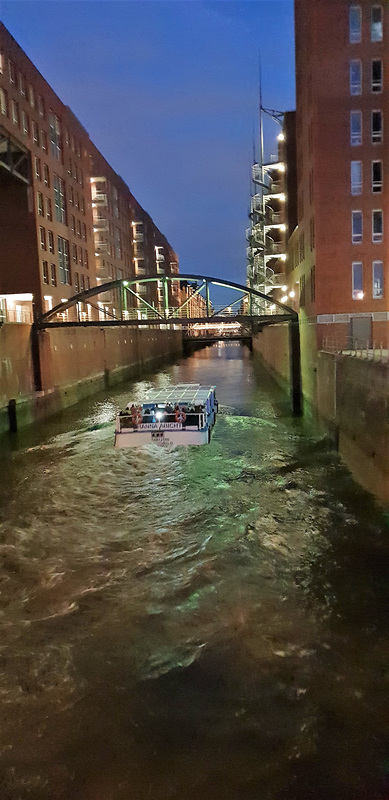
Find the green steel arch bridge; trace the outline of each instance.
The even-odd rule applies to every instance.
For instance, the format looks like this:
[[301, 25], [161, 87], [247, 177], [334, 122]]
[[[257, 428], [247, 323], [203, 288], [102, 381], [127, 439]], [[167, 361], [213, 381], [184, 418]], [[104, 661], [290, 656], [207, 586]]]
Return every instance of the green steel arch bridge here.
[[[299, 317], [294, 310], [254, 288], [204, 275], [181, 274], [165, 276], [158, 275], [130, 280], [117, 280], [108, 282], [78, 293], [57, 305], [39, 317], [34, 324], [40, 329], [53, 326], [102, 325], [115, 325], [142, 326], [174, 324], [185, 327], [197, 324], [236, 322], [247, 328], [251, 324], [261, 325], [296, 321]], [[157, 307], [144, 298], [138, 287], [152, 283], [162, 285], [163, 300]], [[172, 306], [169, 302], [169, 283], [192, 285], [192, 293]], [[237, 293], [237, 298], [223, 305], [213, 296], [216, 286]], [[117, 306], [114, 312], [98, 301], [98, 297], [116, 290]], [[98, 313], [98, 319], [87, 319], [81, 308], [86, 304]], [[73, 308], [76, 312], [73, 321], [65, 318], [66, 312]]]

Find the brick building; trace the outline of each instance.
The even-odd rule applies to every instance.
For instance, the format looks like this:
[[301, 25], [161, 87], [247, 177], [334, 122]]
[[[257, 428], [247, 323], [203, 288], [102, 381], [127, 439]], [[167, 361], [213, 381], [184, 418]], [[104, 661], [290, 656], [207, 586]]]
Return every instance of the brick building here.
[[[79, 292], [110, 280], [160, 275], [160, 283], [137, 284], [134, 291], [138, 294], [113, 292], [99, 297], [99, 304], [79, 304], [78, 313], [82, 319], [114, 315], [125, 307], [142, 309], [142, 298], [152, 305], [175, 304], [180, 285], [163, 284], [163, 276], [178, 273], [178, 259], [168, 242], [133, 196], [124, 181], [117, 175], [91, 141], [87, 132], [69, 108], [63, 104], [4, 26], [0, 22], [0, 314], [16, 321], [29, 318], [32, 298], [38, 314]], [[65, 314], [69, 320], [76, 311], [71, 310]]]
[[339, 0], [295, 0], [297, 111], [296, 115], [298, 224], [294, 231], [289, 231], [285, 281], [288, 285], [288, 294], [295, 292], [295, 307], [299, 309], [301, 322], [314, 327], [317, 348], [326, 340], [342, 343], [368, 342], [389, 343], [389, 260], [388, 255], [389, 163], [385, 156], [385, 138], [389, 129], [389, 5], [383, 2]]

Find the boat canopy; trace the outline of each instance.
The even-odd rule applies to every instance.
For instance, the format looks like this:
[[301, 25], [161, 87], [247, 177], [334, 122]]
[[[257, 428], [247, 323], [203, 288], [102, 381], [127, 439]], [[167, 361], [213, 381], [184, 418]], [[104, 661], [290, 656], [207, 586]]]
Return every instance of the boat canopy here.
[[[186, 384], [170, 385], [166, 387], [149, 389], [144, 395], [142, 405], [145, 407], [150, 406], [170, 404], [179, 405], [187, 405], [196, 406], [205, 405], [211, 394], [215, 392], [216, 386], [206, 386], [192, 383]], [[130, 408], [131, 403], [127, 403], [127, 408]]]

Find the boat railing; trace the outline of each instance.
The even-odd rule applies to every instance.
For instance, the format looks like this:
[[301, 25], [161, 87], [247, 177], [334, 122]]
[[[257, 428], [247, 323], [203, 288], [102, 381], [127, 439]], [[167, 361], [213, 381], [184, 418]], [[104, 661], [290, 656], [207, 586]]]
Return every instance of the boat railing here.
[[[119, 426], [120, 430], [132, 428], [137, 429], [138, 425], [149, 424], [155, 425], [157, 431], [163, 423], [164, 427], [167, 424], [177, 425], [176, 413], [166, 414], [157, 422], [152, 414], [143, 414], [141, 422], [137, 423], [130, 414], [122, 414], [119, 415]], [[206, 422], [206, 416], [204, 412], [188, 411], [186, 413], [185, 411], [186, 417], [182, 424], [183, 427], [191, 427], [196, 426], [199, 430], [204, 429]]]

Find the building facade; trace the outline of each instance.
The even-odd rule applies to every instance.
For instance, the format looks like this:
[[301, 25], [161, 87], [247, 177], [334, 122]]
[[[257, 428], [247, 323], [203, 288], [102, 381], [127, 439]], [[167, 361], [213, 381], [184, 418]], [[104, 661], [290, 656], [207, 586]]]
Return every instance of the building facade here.
[[337, 0], [295, 0], [296, 68], [297, 227], [289, 232], [285, 279], [288, 295], [293, 292], [302, 323], [314, 325], [316, 330], [316, 344], [319, 349], [327, 341], [355, 346], [356, 342], [389, 345], [389, 260], [388, 255], [389, 215], [389, 171], [386, 140], [389, 130], [389, 5], [384, 2]]
[[0, 22], [0, 314], [13, 321], [30, 321], [32, 304], [37, 315], [47, 311], [76, 294], [110, 280], [133, 280], [137, 277], [160, 276], [159, 282], [140, 283], [125, 292], [114, 291], [103, 295], [97, 303], [83, 303], [63, 315], [66, 320], [77, 314], [80, 319], [113, 317], [128, 310], [141, 312], [149, 306], [161, 307], [178, 303], [179, 285], [163, 280], [165, 276], [178, 273], [178, 259], [169, 243], [134, 197], [125, 182], [117, 175], [91, 141], [87, 132], [69, 108], [63, 104], [4, 26]]

